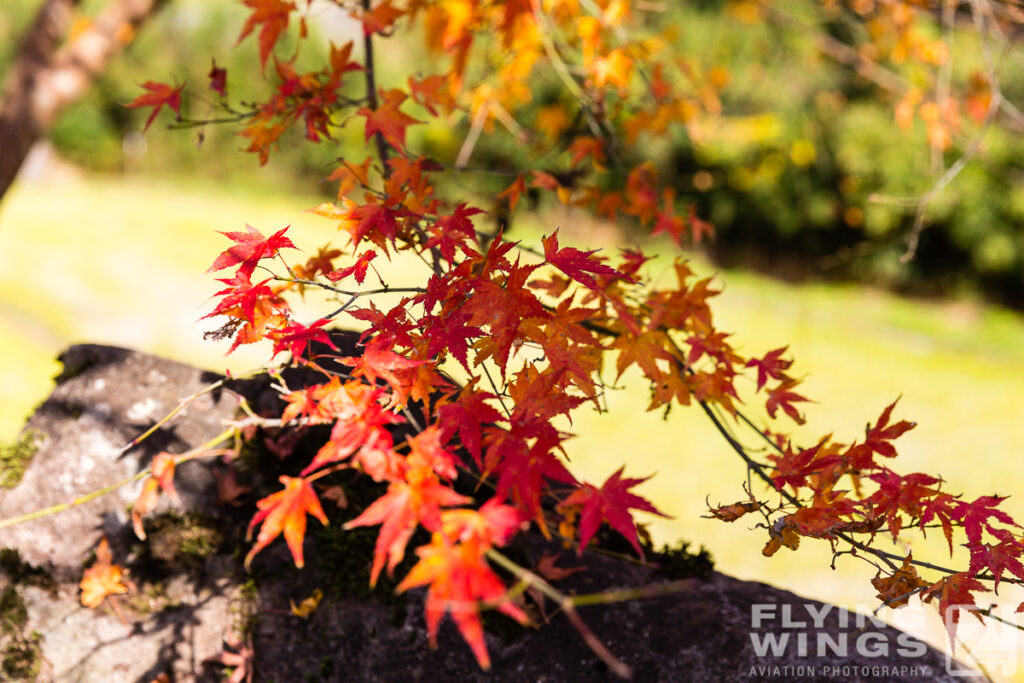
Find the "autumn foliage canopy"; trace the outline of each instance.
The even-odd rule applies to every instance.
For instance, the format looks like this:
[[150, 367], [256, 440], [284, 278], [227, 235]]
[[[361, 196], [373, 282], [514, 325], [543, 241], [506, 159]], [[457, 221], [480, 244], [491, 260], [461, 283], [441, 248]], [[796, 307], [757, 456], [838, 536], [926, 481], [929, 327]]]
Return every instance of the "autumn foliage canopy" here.
[[[146, 125], [172, 114], [179, 127], [226, 120], [237, 125], [247, 151], [265, 165], [294, 128], [310, 143], [331, 144], [342, 130], [361, 130], [365, 152], [339, 159], [328, 179], [337, 189], [336, 199], [311, 208], [341, 232], [339, 244], [306, 256], [280, 226], [229, 231], [210, 268], [221, 285], [209, 316], [220, 326], [212, 334], [237, 346], [270, 339], [273, 355], [322, 374], [320, 382], [299, 388], [279, 386], [286, 406], [279, 416], [252, 416], [248, 424], [297, 430], [328, 424], [331, 438], [276, 491], [258, 502], [248, 530], [255, 536], [245, 564], [259, 563], [261, 551], [282, 536], [299, 568], [307, 525], [327, 523], [321, 501], [334, 473], [351, 468], [388, 488], [345, 527], [380, 527], [370, 566], [372, 583], [414, 554], [418, 562], [399, 580], [398, 591], [426, 586], [426, 623], [431, 637], [449, 614], [483, 668], [490, 666], [479, 610], [490, 607], [526, 624], [522, 592], [510, 590], [529, 568], [510, 578], [502, 548], [528, 527], [572, 544], [582, 554], [603, 525], [623, 537], [641, 558], [646, 553], [635, 515], [662, 513], [636, 491], [643, 465], [631, 462], [602, 482], [584, 482], [571, 471], [565, 418], [582, 409], [603, 409], [603, 387], [636, 366], [650, 386], [649, 411], [684, 405], [708, 413], [757, 482], [737, 503], [709, 509], [722, 522], [759, 517], [765, 556], [812, 539], [869, 561], [879, 600], [895, 608], [916, 597], [952, 614], [950, 636], [955, 634], [959, 605], [971, 605], [1005, 581], [1024, 581], [1024, 535], [993, 495], [967, 501], [935, 474], [900, 472], [895, 441], [914, 426], [888, 404], [858, 439], [800, 442], [786, 434], [791, 424], [803, 424], [801, 388], [786, 347], [747, 357], [733, 347], [713, 316], [714, 281], [696, 277], [683, 257], [676, 258], [670, 280], [653, 284], [641, 249], [607, 253], [574, 247], [552, 226], [537, 245], [506, 237], [505, 226], [527, 198], [547, 197], [688, 246], [714, 236], [684, 192], [660, 182], [658, 167], [636, 152], [673, 130], [707, 137], [729, 78], [727, 65], [706, 65], [673, 51], [672, 35], [685, 28], [662, 21], [666, 6], [622, 0], [389, 0], [341, 4], [362, 27], [357, 39], [331, 45], [327, 62], [305, 71], [300, 57], [314, 18], [306, 1], [242, 0], [249, 13], [238, 36], [240, 50], [254, 42], [269, 94], [260, 102], [232, 102], [232, 75], [213, 63], [208, 84], [147, 82], [132, 106], [151, 110]], [[944, 51], [918, 27], [929, 19], [931, 2], [823, 3], [900, 40], [878, 41], [872, 59], [942, 64]], [[967, 566], [946, 567], [875, 547], [929, 529], [970, 552]], [[381, 46], [423, 39], [433, 71], [384, 80], [379, 63]], [[922, 93], [896, 103], [895, 117], [927, 116], [930, 144], [945, 151], [955, 142], [951, 107], [937, 112]], [[409, 130], [429, 122], [461, 126], [465, 141], [451, 159], [426, 154], [410, 143]], [[518, 166], [474, 168], [473, 151], [484, 136], [510, 136], [519, 148]], [[161, 491], [173, 495], [174, 457], [156, 460], [136, 510], [136, 529], [143, 535], [145, 514]], [[405, 252], [422, 260], [424, 276], [416, 287], [389, 287], [374, 267]], [[360, 356], [332, 353], [329, 325], [347, 320], [364, 330]], [[90, 604], [124, 588], [105, 555], [84, 590]], [[478, 176], [502, 179], [496, 202], [483, 203], [450, 179]], [[299, 320], [290, 302], [314, 289], [334, 300], [317, 320]], [[753, 428], [769, 449], [755, 458], [730, 436], [732, 428]], [[736, 21], [764, 19], [767, 3], [727, 2]], [[759, 426], [745, 416], [743, 406], [763, 406], [768, 420]], [[460, 476], [478, 482], [475, 498], [454, 487]], [[428, 531], [429, 543], [410, 547], [417, 529]], [[396, 425], [412, 435], [396, 441]]]

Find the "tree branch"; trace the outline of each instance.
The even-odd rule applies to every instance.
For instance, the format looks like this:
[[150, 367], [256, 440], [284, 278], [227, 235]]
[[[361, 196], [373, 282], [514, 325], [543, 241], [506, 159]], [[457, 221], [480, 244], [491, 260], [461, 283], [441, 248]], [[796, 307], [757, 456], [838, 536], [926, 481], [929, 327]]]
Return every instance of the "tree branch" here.
[[96, 78], [103, 72], [113, 57], [124, 49], [133, 39], [139, 27], [168, 0], [113, 0], [84, 31], [62, 47], [59, 43], [70, 25], [72, 10], [81, 0], [47, 0], [24, 37], [3, 90], [3, 98], [0, 102], [0, 147], [4, 152], [0, 157], [0, 199], [7, 192], [34, 143], [45, 135], [63, 109], [83, 96]]

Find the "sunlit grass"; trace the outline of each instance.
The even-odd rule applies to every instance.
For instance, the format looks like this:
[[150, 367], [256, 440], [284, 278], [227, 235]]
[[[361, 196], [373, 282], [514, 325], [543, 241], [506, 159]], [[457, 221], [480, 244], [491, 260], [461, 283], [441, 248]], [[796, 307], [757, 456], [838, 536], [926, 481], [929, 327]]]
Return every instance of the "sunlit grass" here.
[[[195, 322], [209, 310], [217, 282], [202, 273], [227, 241], [214, 230], [241, 230], [248, 222], [266, 233], [291, 224], [290, 236], [300, 247], [311, 251], [337, 236], [333, 223], [301, 211], [320, 201], [313, 197], [274, 196], [221, 191], [205, 186], [92, 178], [59, 186], [17, 186], [0, 207], [0, 333], [4, 341], [0, 364], [0, 441], [11, 441], [27, 413], [50, 392], [56, 355], [70, 343], [95, 342], [134, 347], [218, 370], [245, 370], [266, 361], [267, 347], [244, 348], [225, 359], [226, 344], [203, 341], [202, 332], [214, 325]], [[855, 440], [886, 405], [901, 396], [896, 416], [917, 421], [918, 427], [899, 440], [902, 454], [892, 466], [900, 472], [919, 471], [944, 475], [951, 491], [963, 491], [968, 498], [989, 493], [1015, 494], [1024, 488], [1024, 470], [1016, 461], [1024, 452], [1024, 433], [1019, 429], [1024, 403], [1024, 322], [1016, 315], [968, 301], [934, 303], [907, 300], [867, 288], [829, 285], [793, 286], [740, 272], [725, 272], [714, 308], [719, 328], [735, 332], [734, 341], [744, 353], [757, 354], [788, 344], [796, 362], [792, 371], [806, 379], [800, 391], [817, 402], [805, 407], [809, 425], [797, 431], [808, 443], [830, 431], [840, 440]], [[663, 543], [681, 537], [710, 548], [722, 570], [742, 578], [760, 579], [817, 598], [848, 605], [872, 604], [871, 568], [859, 560], [843, 556], [832, 573], [827, 542], [806, 540], [798, 553], [783, 549], [773, 559], [761, 556], [765, 530], [750, 530], [746, 519], [731, 525], [702, 518], [706, 503], [729, 503], [743, 498], [744, 467], [698, 409], [676, 409], [666, 418], [646, 411], [648, 390], [629, 372], [607, 395], [610, 415], [579, 414], [568, 450], [578, 475], [598, 484], [624, 462], [627, 476], [656, 475], [640, 489], [673, 519], [646, 518], [654, 537]], [[395, 286], [418, 281], [424, 265], [408, 258], [392, 265], [388, 279]], [[654, 262], [655, 279], [670, 282], [668, 259]], [[1013, 497], [1006, 507], [1019, 518], [1024, 518], [1024, 496]], [[513, 236], [536, 242], [540, 222]], [[941, 541], [914, 550], [940, 559]], [[740, 432], [743, 442], [759, 446], [753, 434]], [[754, 383], [740, 386], [749, 399]], [[694, 268], [710, 273], [699, 261]]]

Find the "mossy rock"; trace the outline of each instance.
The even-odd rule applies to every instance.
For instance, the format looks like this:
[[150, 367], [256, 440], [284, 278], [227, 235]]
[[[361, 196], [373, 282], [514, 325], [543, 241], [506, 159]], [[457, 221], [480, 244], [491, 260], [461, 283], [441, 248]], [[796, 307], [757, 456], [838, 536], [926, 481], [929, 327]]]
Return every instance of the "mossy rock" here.
[[19, 437], [17, 441], [11, 443], [0, 445], [0, 487], [9, 489], [17, 485], [21, 480], [38, 448], [39, 435], [32, 430], [25, 430]]

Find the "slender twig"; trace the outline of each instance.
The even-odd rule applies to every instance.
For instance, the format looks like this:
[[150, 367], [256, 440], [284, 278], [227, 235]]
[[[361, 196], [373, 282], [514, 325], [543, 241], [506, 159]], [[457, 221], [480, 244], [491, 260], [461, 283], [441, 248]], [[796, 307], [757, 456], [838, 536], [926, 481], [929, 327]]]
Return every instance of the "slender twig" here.
[[765, 0], [757, 0], [757, 4], [771, 16], [784, 23], [798, 26], [801, 32], [815, 36], [818, 49], [836, 61], [851, 67], [861, 76], [871, 81], [885, 90], [898, 94], [908, 89], [909, 83], [896, 73], [867, 58], [859, 52], [839, 41], [813, 26], [780, 9], [780, 3], [770, 3]]
[[[991, 91], [988, 110], [979, 130], [975, 135], [963, 153], [918, 201], [913, 225], [907, 240], [907, 249], [900, 259], [903, 264], [911, 261], [916, 255], [921, 233], [925, 228], [926, 211], [931, 202], [948, 184], [954, 180], [979, 151], [982, 141], [992, 125], [1003, 98], [999, 89], [993, 85], [997, 82], [994, 67], [990, 60], [986, 60]], [[976, 4], [972, 2], [972, 14], [975, 18], [980, 38], [984, 44], [984, 21]]]
[[612, 654], [607, 648], [593, 633], [578, 614], [574, 597], [567, 596], [540, 577], [515, 563], [496, 550], [490, 549], [487, 553], [488, 559], [510, 572], [523, 583], [535, 588], [558, 605], [579, 633], [589, 648], [617, 675], [623, 678], [631, 678], [633, 669]]
[[[147, 468], [139, 472], [113, 484], [77, 497], [69, 501], [33, 511], [25, 514], [0, 520], [0, 529], [6, 528], [44, 517], [77, 507], [108, 494], [151, 475], [151, 468]], [[218, 444], [232, 437], [236, 428], [232, 425], [216, 436], [199, 446], [183, 454], [174, 457], [175, 466], [198, 457], [210, 457], [214, 455], [222, 455], [221, 451], [211, 451]]]
[[489, 103], [485, 102], [479, 109], [473, 120], [469, 131], [460, 150], [455, 163], [456, 170], [463, 170], [468, 163], [482, 132], [490, 111]]
[[[366, 96], [368, 105], [371, 110], [378, 110], [378, 101], [376, 89], [376, 78], [372, 32], [364, 32], [363, 44], [364, 52], [364, 70], [366, 81]], [[381, 132], [377, 131], [374, 135], [379, 159], [381, 163], [383, 175], [387, 176], [388, 145]], [[371, 0], [361, 0], [361, 4], [364, 14], [371, 12]]]
[[237, 379], [246, 379], [264, 373], [266, 370], [253, 370], [246, 373], [230, 377], [225, 377], [210, 384], [195, 393], [180, 400], [177, 406], [143, 433], [129, 442], [117, 451], [118, 458], [150, 436], [156, 431], [164, 426], [195, 400], [204, 395], [220, 388], [230, 381]]

